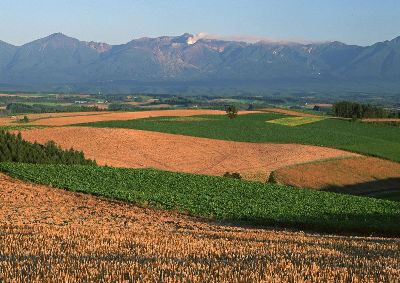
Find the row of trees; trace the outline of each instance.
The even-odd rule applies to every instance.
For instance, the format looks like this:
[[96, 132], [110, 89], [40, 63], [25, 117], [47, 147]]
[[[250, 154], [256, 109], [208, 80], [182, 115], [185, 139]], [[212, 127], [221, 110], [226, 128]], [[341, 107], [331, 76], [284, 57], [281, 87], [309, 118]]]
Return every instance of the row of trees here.
[[63, 150], [52, 141], [50, 141], [43, 145], [36, 143], [31, 143], [22, 139], [21, 134], [15, 135], [0, 129], [0, 162], [16, 162], [40, 164], [65, 164], [96, 165], [95, 161], [85, 158], [83, 152], [72, 149], [68, 150]]
[[13, 114], [24, 113], [46, 113], [69, 112], [88, 112], [100, 111], [102, 110], [95, 106], [66, 105], [68, 106], [62, 105], [53, 105], [39, 104], [35, 104], [29, 105], [31, 104], [17, 103], [11, 103], [7, 105], [6, 109], [9, 113]]
[[383, 108], [379, 107], [352, 102], [342, 101], [344, 102], [338, 102], [333, 105], [333, 110], [334, 114], [338, 117], [358, 119], [367, 118], [385, 118], [389, 117], [389, 112]]

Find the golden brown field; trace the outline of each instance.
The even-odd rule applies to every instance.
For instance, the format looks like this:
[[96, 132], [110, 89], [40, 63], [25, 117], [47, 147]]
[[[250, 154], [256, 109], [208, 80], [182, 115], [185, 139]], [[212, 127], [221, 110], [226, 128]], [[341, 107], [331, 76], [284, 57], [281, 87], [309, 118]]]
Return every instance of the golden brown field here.
[[[33, 122], [42, 119], [57, 118], [73, 116], [75, 117], [84, 116], [98, 115], [101, 114], [112, 113], [110, 112], [62, 112], [58, 113], [47, 113], [31, 114], [27, 114], [27, 115], [31, 122]], [[16, 123], [18, 119], [22, 119], [25, 115], [15, 115], [17, 116], [5, 117], [1, 117], [0, 120], [0, 125], [12, 125]]]
[[222, 176], [226, 172], [238, 172], [247, 179], [266, 181], [271, 171], [290, 165], [306, 162], [340, 157], [359, 156], [345, 151], [323, 147], [294, 144], [263, 144], [227, 141], [139, 130], [83, 127], [57, 127], [22, 131], [23, 139], [44, 143], [49, 140], [53, 140], [63, 148], [68, 149], [72, 147], [83, 151], [88, 158], [94, 159], [101, 165], [138, 168], [149, 167], [172, 171]]
[[0, 282], [229, 282], [397, 282], [400, 277], [400, 239], [393, 239], [324, 235], [284, 230], [244, 228], [220, 223], [207, 222], [191, 217], [171, 212], [159, 211], [116, 202], [111, 202], [91, 196], [21, 182], [0, 174]]
[[[72, 112], [52, 113], [26, 114], [30, 120], [30, 125], [56, 126], [60, 126], [81, 123], [118, 120], [126, 120], [164, 116], [183, 116], [206, 115], [221, 115], [225, 114], [225, 111], [201, 109], [198, 110], [186, 109], [180, 110], [155, 110], [149, 111], [127, 112], [111, 112], [107, 111], [97, 112]], [[13, 117], [6, 117], [0, 118], [0, 125], [13, 125], [18, 119], [22, 119], [25, 115], [17, 115]], [[258, 111], [241, 111], [241, 114], [256, 113]]]
[[[102, 121], [125, 120], [137, 119], [144, 118], [164, 116], [182, 116], [205, 115], [220, 115], [225, 114], [225, 111], [215, 110], [209, 110], [205, 109], [195, 110], [185, 109], [187, 110], [152, 110], [148, 111], [128, 112], [100, 112], [102, 113], [96, 112], [100, 115], [71, 115], [67, 117], [57, 117], [45, 119], [41, 119], [33, 122], [33, 124], [37, 125], [52, 126], [61, 126], [81, 123], [85, 123]], [[255, 113], [257, 112], [241, 111], [241, 114]]]
[[276, 182], [302, 188], [325, 189], [347, 193], [360, 194], [364, 194], [377, 193], [377, 191], [383, 191], [397, 189], [400, 187], [400, 164], [398, 163], [371, 157], [359, 157], [355, 158], [350, 158], [298, 165], [276, 170], [273, 174]]

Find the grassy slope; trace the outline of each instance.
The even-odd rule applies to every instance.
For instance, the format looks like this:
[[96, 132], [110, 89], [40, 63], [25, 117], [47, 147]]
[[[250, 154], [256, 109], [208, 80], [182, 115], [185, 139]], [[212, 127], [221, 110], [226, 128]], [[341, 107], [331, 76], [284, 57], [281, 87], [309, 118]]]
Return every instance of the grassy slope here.
[[85, 124], [85, 126], [102, 127], [129, 128], [139, 129], [187, 135], [237, 141], [258, 142], [291, 143], [309, 144], [333, 147], [379, 157], [400, 162], [400, 132], [397, 128], [333, 119], [329, 119], [309, 124], [293, 127], [273, 124], [264, 122], [268, 120], [280, 118], [288, 116], [277, 114], [270, 113], [264, 114], [239, 115], [239, 117], [231, 121], [224, 116], [201, 116], [209, 118], [209, 120], [197, 121], [189, 121], [185, 122], [173, 121], [177, 117], [162, 117], [125, 121], [115, 121], [101, 122]]
[[199, 216], [229, 221], [260, 225], [276, 225], [311, 229], [319, 231], [373, 233], [392, 235], [400, 235], [400, 203], [374, 199], [292, 188], [270, 184], [263, 184], [226, 178], [168, 172], [149, 169], [132, 169], [86, 166], [40, 165], [11, 163], [2, 163], [0, 169], [15, 177], [26, 180], [79, 192], [83, 192], [114, 199], [152, 206], [157, 208], [174, 209]]

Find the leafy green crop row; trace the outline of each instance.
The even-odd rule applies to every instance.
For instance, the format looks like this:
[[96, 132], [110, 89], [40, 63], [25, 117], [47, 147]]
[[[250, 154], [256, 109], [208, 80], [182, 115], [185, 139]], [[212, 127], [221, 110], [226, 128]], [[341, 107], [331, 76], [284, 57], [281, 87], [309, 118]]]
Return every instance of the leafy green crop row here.
[[150, 169], [132, 169], [75, 165], [39, 165], [16, 163], [0, 163], [0, 169], [14, 177], [30, 181], [78, 192], [82, 192], [119, 200], [165, 209], [171, 209], [213, 219], [256, 225], [273, 225], [304, 228], [318, 231], [372, 233], [391, 235], [400, 235], [400, 203], [382, 200], [293, 188], [271, 184], [264, 184], [227, 178], [167, 172]]
[[95, 127], [128, 128], [147, 130], [226, 140], [253, 142], [293, 143], [318, 145], [337, 148], [379, 157], [400, 162], [400, 132], [398, 128], [334, 119], [328, 119], [308, 124], [292, 127], [270, 123], [265, 121], [286, 117], [279, 114], [267, 113], [263, 114], [240, 115], [235, 119], [231, 120], [224, 116], [199, 116], [210, 119], [188, 121], [184, 122], [176, 121], [176, 117], [162, 117], [124, 121], [112, 121], [91, 123], [82, 125]]

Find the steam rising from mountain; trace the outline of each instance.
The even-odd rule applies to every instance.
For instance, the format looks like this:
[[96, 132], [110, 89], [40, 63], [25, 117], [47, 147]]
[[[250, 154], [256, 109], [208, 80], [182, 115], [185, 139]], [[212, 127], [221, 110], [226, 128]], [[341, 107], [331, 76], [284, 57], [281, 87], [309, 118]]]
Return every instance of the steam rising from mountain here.
[[240, 42], [253, 43], [262, 42], [267, 43], [290, 44], [298, 43], [305, 44], [309, 44], [314, 42], [303, 40], [279, 40], [267, 37], [262, 36], [242, 35], [226, 35], [212, 34], [204, 32], [201, 32], [188, 38], [187, 44], [191, 45], [196, 43], [197, 41], [202, 39], [215, 40], [231, 41]]

